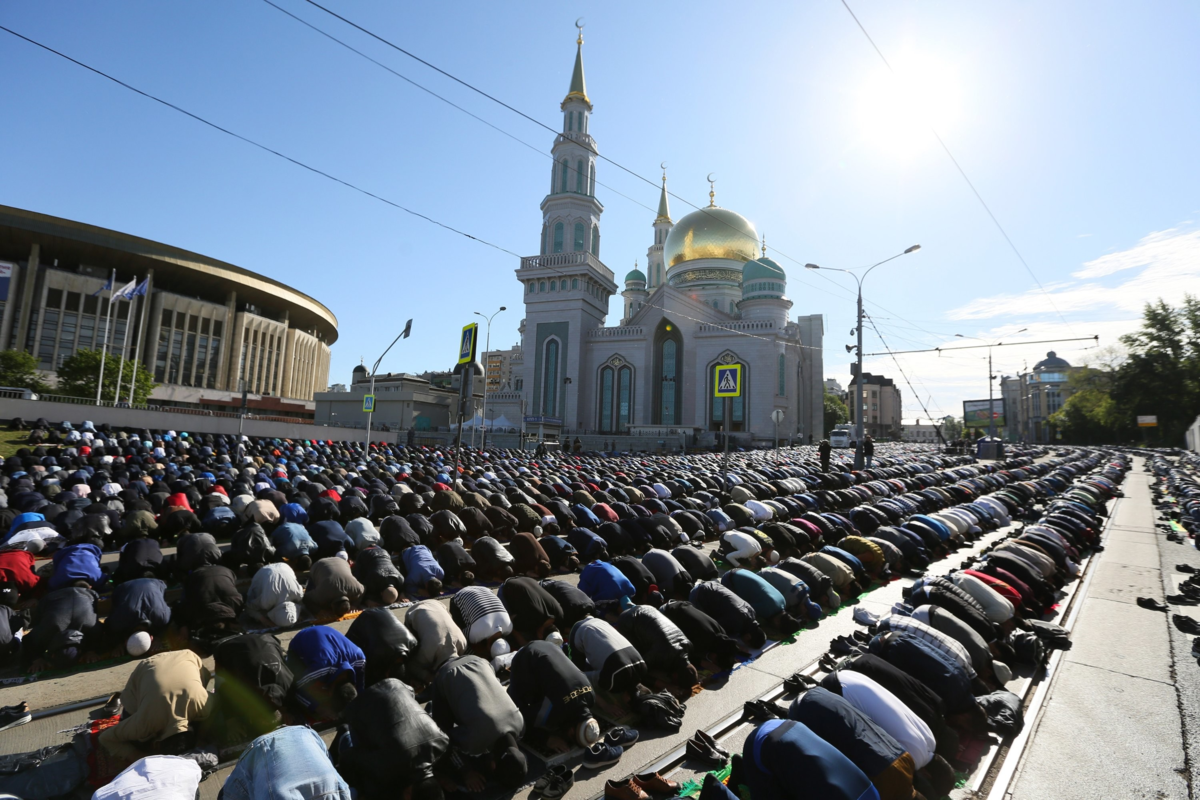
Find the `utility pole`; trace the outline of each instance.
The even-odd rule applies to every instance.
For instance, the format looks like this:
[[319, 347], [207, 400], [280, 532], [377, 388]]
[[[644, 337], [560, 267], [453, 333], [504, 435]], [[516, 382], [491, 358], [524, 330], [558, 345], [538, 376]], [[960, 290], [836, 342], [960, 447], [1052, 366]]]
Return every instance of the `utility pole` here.
[[483, 431], [480, 450], [485, 450], [486, 446], [487, 430], [486, 426], [488, 391], [488, 363], [490, 348], [490, 328], [492, 320], [497, 314], [506, 310], [506, 306], [502, 306], [488, 318], [480, 312], [473, 312], [474, 314], [485, 318], [488, 324], [487, 328], [484, 358], [484, 381], [482, 411], [481, 417], [484, 421], [485, 426]]
[[861, 277], [852, 271], [844, 269], [823, 267], [810, 263], [805, 265], [807, 269], [820, 269], [843, 272], [855, 278], [858, 287], [857, 298], [857, 323], [856, 327], [857, 343], [857, 363], [855, 389], [855, 412], [856, 434], [855, 471], [863, 470], [863, 437], [864, 439], [862, 390], [863, 384], [863, 316], [862, 283], [874, 268], [902, 256], [919, 250], [921, 246], [917, 243], [901, 253], [872, 265], [865, 270]]
[[[376, 374], [380, 363], [393, 346], [402, 338], [408, 338], [411, 332], [412, 320], [411, 318], [407, 321], [403, 330], [384, 351], [374, 364], [371, 371], [371, 378], [369, 394], [374, 396]], [[364, 446], [364, 456], [369, 458], [369, 449], [371, 428], [375, 403], [373, 399], [368, 412], [368, 416]]]

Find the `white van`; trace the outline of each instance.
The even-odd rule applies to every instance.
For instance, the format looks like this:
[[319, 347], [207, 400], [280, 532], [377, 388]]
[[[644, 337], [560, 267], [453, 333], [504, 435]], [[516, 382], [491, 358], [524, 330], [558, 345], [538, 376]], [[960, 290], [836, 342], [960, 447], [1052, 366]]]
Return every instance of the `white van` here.
[[836, 448], [849, 448], [850, 446], [852, 432], [847, 429], [836, 429], [830, 433], [829, 439], [831, 447]]
[[39, 398], [37, 394], [26, 388], [18, 387], [0, 387], [0, 396], [9, 399], [15, 399], [38, 400]]

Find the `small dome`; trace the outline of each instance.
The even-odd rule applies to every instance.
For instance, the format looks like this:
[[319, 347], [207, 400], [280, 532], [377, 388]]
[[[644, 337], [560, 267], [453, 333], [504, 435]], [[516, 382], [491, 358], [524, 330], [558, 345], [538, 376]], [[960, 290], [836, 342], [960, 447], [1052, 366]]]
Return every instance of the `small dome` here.
[[786, 282], [786, 273], [776, 262], [765, 256], [749, 261], [743, 266], [743, 284], [750, 281], [762, 280], [781, 281]]
[[1033, 368], [1034, 372], [1048, 370], [1059, 370], [1071, 368], [1071, 364], [1064, 359], [1058, 357], [1054, 351], [1047, 352], [1047, 358], [1035, 364]]
[[646, 275], [641, 271], [639, 269], [635, 268], [628, 273], [625, 277], [625, 283], [627, 284], [635, 282], [639, 282], [645, 284], [647, 281]]
[[358, 375], [366, 375], [368, 371], [365, 365], [361, 364], [354, 367], [352, 373], [357, 376]]
[[668, 268], [672, 268], [682, 263], [700, 259], [724, 259], [743, 263], [758, 257], [758, 234], [752, 223], [735, 212], [711, 205], [693, 212], [683, 217], [671, 230], [664, 245], [664, 259]]

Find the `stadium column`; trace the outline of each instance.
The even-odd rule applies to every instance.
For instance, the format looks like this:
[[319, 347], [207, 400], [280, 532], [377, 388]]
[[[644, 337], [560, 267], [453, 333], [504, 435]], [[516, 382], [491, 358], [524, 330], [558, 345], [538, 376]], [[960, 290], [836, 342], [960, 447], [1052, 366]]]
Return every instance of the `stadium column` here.
[[237, 376], [231, 375], [231, 354], [234, 349], [236, 338], [236, 347], [240, 350], [241, 340], [240, 335], [235, 336], [234, 327], [236, 319], [236, 305], [237, 295], [236, 291], [231, 291], [228, 296], [226, 304], [226, 311], [218, 371], [219, 380], [216, 389], [237, 392]]
[[9, 343], [9, 349], [18, 350], [25, 350], [25, 347], [32, 308], [34, 290], [40, 257], [40, 247], [39, 243], [32, 243], [31, 250], [27, 267], [24, 271], [22, 292], [20, 304], [20, 314], [16, 340]]

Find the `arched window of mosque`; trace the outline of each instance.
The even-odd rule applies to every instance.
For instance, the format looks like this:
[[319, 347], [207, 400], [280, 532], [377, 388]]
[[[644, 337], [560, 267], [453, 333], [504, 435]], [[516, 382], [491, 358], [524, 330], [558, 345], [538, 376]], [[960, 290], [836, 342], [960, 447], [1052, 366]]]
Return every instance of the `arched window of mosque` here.
[[540, 281], [539, 284], [539, 292], [545, 292], [546, 290], [546, 282], [544, 281]]
[[561, 162], [561, 173], [560, 192], [565, 194], [568, 190], [568, 173], [569, 169], [568, 162], [565, 158]]
[[573, 131], [574, 116], [573, 112], [566, 112], [566, 128], [568, 132]]
[[786, 395], [786, 365], [785, 355], [781, 353], [778, 356], [778, 389], [777, 394], [781, 396]]
[[601, 432], [607, 433], [612, 431], [613, 423], [612, 417], [614, 396], [614, 370], [607, 366], [601, 369], [600, 384], [600, 414], [599, 425]]
[[556, 291], [557, 287], [556, 282], [555, 280], [551, 280], [549, 284], [549, 291], [554, 292]]
[[579, 287], [579, 282], [577, 278], [573, 279], [572, 278], [572, 283], [571, 288], [576, 291]]
[[557, 411], [558, 373], [559, 345], [557, 339], [549, 339], [545, 345], [542, 390], [542, 413], [546, 416], [555, 416]]
[[594, 162], [590, 165], [589, 195], [594, 196], [595, 192], [595, 166]]
[[736, 306], [734, 301], [730, 299], [729, 304], [729, 313], [733, 314], [735, 311]]
[[678, 401], [682, 389], [680, 376], [677, 341], [672, 337], [663, 339], [660, 351], [661, 376], [660, 381], [660, 405], [659, 424], [678, 424]]
[[557, 222], [554, 227], [553, 253], [559, 253], [563, 252], [564, 236], [564, 226], [562, 222]]
[[600, 233], [597, 225], [593, 225], [592, 232], [592, 253], [595, 257], [599, 258], [600, 240]]
[[584, 181], [585, 177], [584, 164], [582, 160], [578, 160], [576, 167], [575, 192], [582, 195], [584, 192]]
[[530, 281], [528, 287], [528, 292], [530, 293], [534, 293], [536, 289], [536, 283], [532, 281]]
[[576, 222], [574, 227], [573, 250], [576, 252], [585, 251], [586, 248], [584, 239], [585, 235], [585, 227], [583, 223]]
[[626, 432], [631, 421], [632, 403], [632, 368], [625, 366], [618, 371], [617, 405], [617, 432]]
[[543, 225], [541, 237], [541, 247], [540, 254], [544, 256], [547, 252], [548, 224], [544, 223]]

